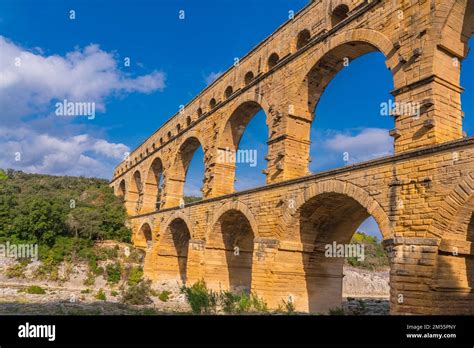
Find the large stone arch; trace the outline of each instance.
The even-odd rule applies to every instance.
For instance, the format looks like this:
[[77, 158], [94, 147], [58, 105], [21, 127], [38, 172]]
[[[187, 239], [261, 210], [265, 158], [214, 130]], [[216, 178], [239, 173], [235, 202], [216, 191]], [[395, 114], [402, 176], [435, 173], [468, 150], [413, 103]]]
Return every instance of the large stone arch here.
[[270, 126], [272, 118], [272, 108], [267, 100], [262, 93], [255, 93], [255, 90], [248, 90], [240, 96], [237, 100], [233, 102], [233, 107], [231, 108], [231, 112], [224, 116], [226, 118], [221, 121], [218, 133], [218, 137], [216, 143], [218, 147], [224, 146], [225, 140], [225, 130], [229, 123], [229, 122], [236, 113], [243, 105], [250, 104], [255, 104], [259, 106], [264, 112], [266, 116], [266, 120], [267, 126], [271, 127]]
[[222, 215], [231, 210], [235, 210], [241, 213], [246, 217], [249, 222], [255, 236], [255, 238], [259, 238], [259, 234], [257, 221], [254, 215], [247, 205], [237, 200], [233, 200], [223, 204], [213, 212], [212, 219], [207, 228], [205, 237], [206, 241], [213, 230], [214, 226]]
[[151, 243], [153, 239], [153, 225], [151, 221], [147, 219], [140, 224], [140, 226], [133, 235], [132, 238], [132, 242], [135, 246], [140, 247], [146, 248], [149, 247], [149, 242], [151, 245]]
[[162, 180], [165, 167], [161, 158], [161, 156], [155, 156], [151, 161], [150, 165], [144, 169], [145, 172], [144, 185], [143, 212], [146, 213], [152, 212], [160, 209], [161, 202], [162, 188], [162, 184], [160, 187], [160, 179]]
[[[467, 56], [468, 48], [467, 44], [474, 31], [474, 3], [468, 0], [464, 1], [452, 0], [446, 0], [438, 5], [438, 10], [433, 18], [433, 24], [434, 24], [430, 30], [434, 36], [438, 38], [441, 42], [440, 46], [444, 49], [448, 49], [451, 53], [461, 58], [465, 58]], [[460, 40], [453, 40], [453, 37], [455, 37]]]
[[298, 226], [299, 213], [302, 206], [312, 198], [325, 193], [334, 193], [344, 195], [353, 199], [366, 209], [368, 214], [374, 218], [380, 229], [384, 239], [388, 239], [393, 237], [393, 233], [388, 216], [380, 204], [365, 190], [349, 182], [338, 180], [326, 180], [309, 186], [302, 192], [294, 196], [287, 196], [282, 206], [283, 209], [281, 223], [279, 230], [281, 238], [284, 238], [286, 231], [294, 231], [296, 226]]
[[[431, 279], [431, 286], [437, 292], [433, 295], [435, 314], [473, 314], [474, 293], [472, 291], [474, 284], [474, 171], [456, 186], [435, 211], [433, 222], [429, 231], [439, 239], [438, 252], [435, 259], [434, 268]], [[455, 305], [451, 306], [444, 306], [443, 302], [448, 300]]]
[[189, 243], [192, 238], [191, 228], [188, 220], [184, 215], [177, 212], [166, 221], [161, 231], [157, 245], [155, 249], [156, 255], [153, 260], [156, 264], [156, 269], [159, 269], [156, 279], [166, 281], [177, 281], [180, 283], [186, 283], [187, 277]]
[[433, 235], [441, 239], [445, 238], [447, 234], [453, 231], [454, 224], [463, 220], [465, 220], [466, 216], [469, 212], [465, 210], [469, 203], [474, 197], [474, 172], [472, 172], [449, 193], [436, 210], [429, 232]]
[[[171, 166], [166, 169], [164, 187], [165, 185], [164, 200], [164, 208], [176, 207], [183, 203], [184, 188], [184, 184], [186, 180], [186, 176], [189, 165], [196, 151], [200, 147], [202, 147], [204, 154], [204, 163], [205, 171], [204, 176], [206, 177], [207, 172], [209, 171], [208, 164], [206, 160], [206, 154], [210, 147], [204, 142], [204, 138], [196, 131], [191, 131], [180, 142], [175, 149], [175, 153], [172, 157]], [[207, 187], [207, 182], [205, 179], [203, 196], [206, 197]]]
[[252, 289], [254, 244], [258, 232], [256, 222], [253, 215], [247, 207], [240, 202], [228, 202], [218, 209], [207, 231], [206, 238], [204, 256], [205, 263], [204, 268], [205, 278], [211, 288], [218, 290], [222, 288], [238, 292], [244, 291], [248, 292]]
[[384, 34], [376, 30], [359, 28], [343, 31], [329, 36], [323, 41], [309, 48], [301, 55], [305, 57], [304, 63], [296, 72], [294, 79], [295, 83], [288, 90], [287, 110], [284, 110], [283, 126], [280, 131], [285, 143], [285, 153], [280, 153], [281, 159], [275, 161], [275, 169], [282, 169], [282, 175], [291, 178], [308, 175], [310, 173], [309, 169], [311, 144], [311, 127], [313, 122], [317, 122], [317, 106], [326, 88], [339, 72], [349, 64], [351, 60], [372, 52], [381, 52], [385, 58], [385, 64], [391, 71], [393, 84], [395, 88], [406, 82], [404, 78], [404, 72], [399, 63], [397, 50], [391, 40]]
[[118, 196], [121, 196], [125, 201], [126, 197], [127, 189], [126, 181], [124, 178], [117, 183], [115, 190], [115, 194]]
[[[288, 206], [283, 211], [283, 219], [286, 232], [281, 238], [284, 250], [290, 248], [299, 252], [287, 258], [294, 263], [294, 270], [300, 270], [301, 284], [306, 290], [295, 295], [295, 303], [297, 307], [312, 312], [326, 312], [332, 308], [339, 308], [342, 304], [343, 279], [344, 275], [343, 269], [345, 256], [362, 257], [364, 252], [354, 244], [350, 247], [353, 252], [359, 253], [354, 255], [335, 255], [341, 247], [346, 250], [351, 243], [351, 239], [357, 228], [364, 220], [371, 216], [375, 219], [385, 240], [393, 235], [387, 215], [378, 202], [363, 189], [351, 183], [333, 179], [313, 184], [307, 187], [299, 194], [294, 197], [288, 197], [283, 204]], [[328, 248], [335, 254], [327, 256]]]
[[136, 169], [138, 170], [133, 171], [129, 178], [129, 182], [127, 186], [126, 204], [128, 213], [131, 215], [136, 215], [140, 213], [141, 208], [143, 201], [143, 174], [140, 169]]
[[272, 129], [272, 108], [262, 94], [258, 94], [253, 90], [248, 90], [234, 102], [230, 112], [224, 115], [222, 121], [219, 122], [213, 157], [215, 158], [212, 171], [213, 181], [210, 197], [213, 197], [234, 192], [234, 186], [235, 172], [236, 164], [227, 159], [232, 159], [238, 149], [241, 138], [248, 124], [258, 112], [263, 111], [265, 114], [265, 119], [268, 131], [267, 138], [268, 142]]
[[[396, 67], [399, 63], [395, 52], [394, 45], [386, 35], [375, 30], [361, 28], [346, 31], [331, 37], [316, 51], [314, 55], [310, 55], [304, 66], [297, 75], [296, 79], [299, 83], [292, 99], [295, 101], [294, 109], [296, 114], [306, 118], [311, 122], [313, 112], [319, 98], [312, 104], [307, 103], [312, 99], [311, 90], [312, 86], [319, 85], [319, 89], [315, 90], [321, 94], [333, 78], [340, 70], [343, 66], [344, 58], [355, 59], [367, 53], [379, 51], [386, 57], [386, 67], [391, 70], [394, 75], [401, 70]], [[325, 59], [329, 59], [334, 65], [334, 69], [327, 73], [321, 81], [309, 82], [309, 76]], [[394, 85], [396, 89], [399, 84], [405, 82], [394, 77]], [[328, 54], [337, 53], [337, 57], [328, 58]], [[360, 49], [356, 50], [353, 46], [359, 45]]]
[[160, 228], [161, 231], [166, 231], [174, 220], [179, 219], [183, 220], [186, 224], [189, 230], [191, 237], [191, 238], [195, 238], [194, 230], [193, 230], [192, 226], [193, 226], [192, 222], [189, 218], [185, 213], [184, 211], [178, 210], [179, 211], [174, 211], [162, 224]]

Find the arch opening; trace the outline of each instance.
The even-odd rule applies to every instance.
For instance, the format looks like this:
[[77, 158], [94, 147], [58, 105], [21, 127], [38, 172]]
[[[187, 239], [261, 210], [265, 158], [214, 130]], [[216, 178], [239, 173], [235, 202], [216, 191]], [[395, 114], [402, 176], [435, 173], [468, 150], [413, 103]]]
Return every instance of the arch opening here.
[[206, 261], [206, 274], [211, 275], [209, 284], [212, 288], [217, 289], [225, 288], [233, 292], [244, 292], [249, 293], [252, 285], [252, 265], [254, 246], [254, 233], [249, 221], [243, 213], [235, 209], [231, 209], [221, 215], [214, 225], [206, 243], [205, 257]]
[[167, 192], [165, 200], [166, 207], [172, 207], [182, 205], [191, 201], [202, 199], [203, 190], [202, 185], [205, 181], [204, 175], [205, 167], [203, 152], [200, 141], [195, 137], [190, 137], [180, 146], [169, 177], [167, 175]]
[[[389, 306], [388, 259], [379, 241], [360, 232], [360, 227], [370, 216], [366, 208], [353, 198], [339, 193], [322, 193], [306, 201], [299, 210], [299, 228], [301, 241], [308, 252], [303, 254], [303, 265], [306, 283], [308, 307], [310, 312], [326, 312], [343, 307], [343, 295], [352, 297], [377, 296], [384, 299], [387, 315]], [[361, 289], [372, 293], [358, 293], [360, 285], [354, 283], [360, 281], [360, 275], [357, 268], [365, 261], [369, 266], [373, 262], [381, 262], [380, 275], [374, 274], [372, 276], [381, 278], [377, 284], [370, 285], [372, 281], [366, 280], [368, 289]], [[374, 252], [384, 254], [376, 256], [381, 260], [367, 260]], [[369, 245], [377, 250], [370, 250]], [[345, 294], [343, 290], [351, 292]]]
[[[438, 288], [444, 289], [446, 297], [458, 303], [457, 307], [449, 308], [439, 308], [439, 314], [471, 314], [473, 309], [472, 305], [474, 297], [472, 291], [474, 284], [474, 260], [472, 254], [474, 239], [474, 195], [472, 192], [455, 210], [453, 214], [441, 217], [443, 221], [442, 230], [442, 238], [436, 261], [436, 267], [433, 273], [432, 284]], [[450, 202], [449, 206], [452, 206], [451, 194], [445, 199], [445, 203]], [[439, 211], [447, 211], [441, 205]], [[439, 300], [443, 303], [443, 297]]]
[[268, 68], [269, 70], [276, 66], [277, 65], [279, 61], [279, 57], [277, 53], [272, 53], [268, 59]]
[[191, 238], [191, 234], [185, 221], [180, 218], [176, 218], [167, 227], [159, 243], [159, 246], [157, 250], [157, 266], [160, 271], [158, 276], [160, 280], [166, 280], [168, 281], [176, 279], [184, 284], [186, 283], [187, 266], [189, 243]]
[[331, 23], [332, 27], [336, 26], [337, 24], [341, 22], [348, 17], [348, 15], [349, 9], [347, 5], [343, 4], [341, 4], [334, 9], [331, 15]]
[[143, 206], [143, 211], [146, 213], [155, 211], [160, 209], [161, 205], [162, 195], [163, 173], [164, 168], [162, 162], [160, 158], [155, 158], [149, 168], [146, 178], [144, 193]]
[[[474, 135], [474, 122], [472, 122], [472, 116], [469, 116], [474, 114], [474, 79], [471, 77], [474, 76], [474, 54], [470, 51], [467, 56], [461, 63], [461, 69], [460, 80], [464, 90], [461, 96], [461, 106], [463, 111], [466, 116], [463, 120], [463, 130], [466, 136], [470, 136]], [[474, 38], [471, 38], [467, 43], [467, 47], [474, 47]]]
[[309, 43], [311, 36], [310, 31], [306, 29], [305, 29], [298, 33], [296, 44], [296, 49], [298, 50], [305, 46]]
[[[340, 45], [326, 53], [311, 69], [306, 76], [305, 83], [307, 90], [307, 100], [308, 110], [312, 116], [312, 122], [308, 133], [310, 142], [308, 168], [311, 173], [345, 166], [393, 154], [394, 148], [394, 138], [390, 136], [390, 130], [394, 125], [394, 121], [389, 112], [393, 107], [393, 96], [389, 93], [393, 88], [393, 79], [391, 71], [386, 68], [385, 57], [374, 45], [358, 41]], [[340, 103], [342, 94], [344, 102]]]
[[121, 180], [121, 181], [118, 187], [117, 194], [119, 196], [125, 199], [126, 187], [125, 180]]
[[232, 86], [228, 86], [225, 91], [224, 94], [226, 99], [230, 98], [233, 93], [233, 90]]
[[217, 102], [215, 98], [212, 98], [209, 103], [210, 108], [213, 109], [214, 109], [217, 104]]
[[254, 79], [254, 75], [252, 71], [248, 71], [250, 72], [247, 72], [244, 78], [244, 82], [246, 86], [250, 84], [253, 80]]
[[139, 171], [135, 171], [131, 180], [130, 187], [127, 199], [128, 207], [127, 209], [130, 215], [139, 214], [142, 207], [143, 199], [143, 187], [142, 182], [141, 175]]
[[137, 234], [135, 236], [134, 241], [133, 241], [135, 246], [140, 247], [146, 248], [148, 247], [152, 240], [152, 230], [149, 224], [148, 223], [144, 223], [141, 227]]
[[223, 184], [223, 193], [230, 193], [235, 191], [235, 189], [241, 190], [264, 185], [267, 177], [261, 171], [267, 166], [264, 159], [269, 147], [266, 142], [268, 138], [268, 128], [266, 122], [266, 115], [261, 105], [253, 101], [247, 101], [237, 107], [228, 119], [221, 134], [219, 144], [217, 162], [221, 166], [220, 171]]

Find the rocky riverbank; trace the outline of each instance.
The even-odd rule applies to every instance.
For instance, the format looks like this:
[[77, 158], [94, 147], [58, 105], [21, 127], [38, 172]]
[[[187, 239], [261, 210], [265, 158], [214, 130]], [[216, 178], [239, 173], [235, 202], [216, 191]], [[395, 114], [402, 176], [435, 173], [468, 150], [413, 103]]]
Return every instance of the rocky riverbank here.
[[[106, 243], [99, 246], [106, 249], [105, 254], [113, 254], [112, 258], [101, 260], [92, 266], [96, 271], [100, 269], [103, 271], [95, 273], [91, 271], [91, 264], [80, 262], [72, 264], [63, 263], [53, 270], [48, 269], [49, 273], [45, 274], [43, 262], [37, 261], [22, 265], [10, 258], [0, 258], [0, 315], [11, 314], [43, 314], [86, 315], [109, 314], [113, 315], [134, 314], [165, 314], [190, 313], [190, 307], [176, 282], [165, 282], [152, 284], [149, 296], [150, 300], [147, 305], [132, 305], [123, 303], [123, 291], [130, 287], [130, 280], [133, 276], [129, 272], [126, 277], [122, 276], [115, 282], [111, 282], [107, 272], [108, 266], [120, 264], [123, 274], [128, 269], [139, 269], [143, 262], [139, 252], [129, 245], [121, 243]], [[389, 282], [388, 270], [372, 271], [345, 266], [343, 280], [344, 298], [342, 308], [336, 309], [330, 314], [371, 315], [385, 315], [389, 313], [388, 295], [389, 291]], [[115, 250], [114, 254], [109, 252]]]

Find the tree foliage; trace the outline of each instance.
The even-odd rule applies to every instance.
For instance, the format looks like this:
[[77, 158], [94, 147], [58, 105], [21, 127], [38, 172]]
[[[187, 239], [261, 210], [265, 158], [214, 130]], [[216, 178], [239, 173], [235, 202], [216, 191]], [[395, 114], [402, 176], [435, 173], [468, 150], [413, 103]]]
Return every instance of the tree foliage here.
[[129, 243], [131, 234], [129, 229], [125, 226], [126, 214], [121, 199], [114, 195], [106, 180], [91, 178], [29, 174], [9, 169], [6, 172], [0, 169], [0, 242], [21, 243], [34, 243], [39, 245], [40, 258], [48, 258], [57, 261], [63, 257], [77, 254], [97, 240], [112, 239]]

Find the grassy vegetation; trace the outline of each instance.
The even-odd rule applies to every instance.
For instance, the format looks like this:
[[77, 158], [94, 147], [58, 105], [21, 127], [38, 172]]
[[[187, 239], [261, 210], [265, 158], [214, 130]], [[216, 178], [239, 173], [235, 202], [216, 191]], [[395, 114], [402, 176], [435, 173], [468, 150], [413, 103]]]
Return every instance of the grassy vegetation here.
[[268, 308], [266, 302], [255, 294], [251, 293], [249, 294], [245, 292], [235, 293], [228, 291], [215, 292], [207, 288], [207, 286], [204, 280], [201, 280], [189, 287], [185, 286], [181, 287], [181, 292], [184, 293], [193, 313], [196, 314], [214, 314], [221, 311], [227, 314], [260, 313], [264, 313], [268, 312]]
[[159, 299], [163, 302], [167, 302], [168, 301], [171, 294], [171, 292], [167, 290], [163, 290], [159, 295]]
[[102, 301], [106, 301], [106, 295], [103, 289], [100, 289], [95, 296], [95, 298]]
[[152, 296], [151, 281], [149, 280], [144, 280], [139, 283], [135, 285], [129, 287], [123, 291], [122, 296], [122, 300], [121, 298], [122, 303], [132, 305], [144, 305], [152, 303], [151, 294]]
[[31, 285], [25, 289], [25, 292], [29, 294], [46, 294], [46, 292], [42, 287], [35, 285]]
[[119, 263], [114, 263], [116, 264], [110, 264], [106, 266], [107, 282], [111, 284], [116, 284], [120, 281], [122, 269]]
[[19, 262], [9, 266], [6, 270], [6, 273], [5, 273], [8, 278], [25, 278], [25, 272], [27, 264], [28, 263], [23, 262]]
[[218, 294], [215, 292], [207, 288], [207, 286], [204, 280], [200, 280], [194, 284], [190, 287], [184, 286], [181, 288], [181, 292], [185, 294], [187, 300], [191, 307], [192, 312], [196, 314], [209, 314], [217, 312]]
[[143, 277], [143, 271], [142, 267], [138, 266], [135, 266], [130, 269], [127, 281], [128, 285], [131, 286], [137, 285], [142, 279]]
[[252, 313], [250, 312], [259, 313], [264, 313], [268, 312], [268, 306], [264, 300], [253, 293], [248, 294], [244, 292], [237, 293], [233, 293], [228, 291], [223, 291], [220, 295], [222, 306], [223, 311], [228, 314], [233, 314]]
[[277, 311], [277, 312], [289, 314], [294, 314], [296, 311], [293, 301], [288, 301], [282, 300], [282, 304], [279, 305]]

